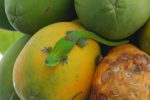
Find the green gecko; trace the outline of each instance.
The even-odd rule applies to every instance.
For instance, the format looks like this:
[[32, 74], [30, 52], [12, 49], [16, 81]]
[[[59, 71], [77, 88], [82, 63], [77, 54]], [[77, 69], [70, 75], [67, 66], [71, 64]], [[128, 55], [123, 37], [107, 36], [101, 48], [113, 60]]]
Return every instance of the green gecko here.
[[49, 48], [45, 48], [41, 51], [45, 51], [49, 52], [49, 53], [45, 60], [46, 65], [50, 67], [54, 67], [60, 63], [61, 61], [63, 64], [67, 63], [67, 58], [68, 60], [67, 55], [68, 53], [76, 44], [80, 46], [81, 47], [85, 47], [87, 44], [86, 39], [92, 39], [103, 44], [111, 46], [115, 46], [123, 44], [130, 42], [126, 40], [122, 41], [115, 42], [109, 41], [100, 37], [93, 33], [88, 31], [80, 31], [72, 30], [74, 31], [70, 31], [66, 32], [66, 36], [62, 38], [58, 41], [57, 42], [52, 50], [52, 48], [47, 49]]

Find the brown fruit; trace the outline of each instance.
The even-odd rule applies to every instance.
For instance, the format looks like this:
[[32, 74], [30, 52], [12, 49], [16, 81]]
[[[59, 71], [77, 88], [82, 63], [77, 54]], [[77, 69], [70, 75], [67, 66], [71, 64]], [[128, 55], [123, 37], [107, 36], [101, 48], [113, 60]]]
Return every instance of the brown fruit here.
[[92, 89], [91, 100], [149, 100], [150, 98], [150, 78], [149, 80], [150, 74], [150, 58], [147, 54], [142, 51], [141, 51], [134, 46], [129, 44], [127, 44], [125, 45], [119, 46], [112, 49], [109, 53], [102, 61], [97, 68], [94, 78], [92, 86]]

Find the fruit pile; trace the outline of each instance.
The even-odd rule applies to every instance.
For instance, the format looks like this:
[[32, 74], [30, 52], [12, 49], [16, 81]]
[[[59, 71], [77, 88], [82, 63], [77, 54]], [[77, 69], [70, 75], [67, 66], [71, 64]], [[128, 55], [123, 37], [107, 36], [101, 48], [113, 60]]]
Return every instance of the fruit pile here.
[[0, 62], [0, 100], [75, 100], [150, 100], [150, 21], [150, 0], [0, 0], [0, 28], [1, 28], [13, 31], [19, 31], [25, 34], [23, 37], [18, 40], [5, 52], [4, 56]]

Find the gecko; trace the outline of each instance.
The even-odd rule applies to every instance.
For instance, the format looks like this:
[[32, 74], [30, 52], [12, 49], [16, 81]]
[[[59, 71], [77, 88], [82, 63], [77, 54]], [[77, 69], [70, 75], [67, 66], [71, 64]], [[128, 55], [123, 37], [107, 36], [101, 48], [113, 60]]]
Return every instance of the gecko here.
[[84, 47], [88, 45], [88, 44], [86, 40], [87, 39], [92, 39], [100, 43], [111, 46], [115, 46], [127, 43], [130, 41], [126, 40], [120, 41], [115, 42], [107, 40], [91, 32], [87, 31], [83, 31], [71, 30], [73, 31], [68, 31], [66, 32], [66, 36], [65, 36], [58, 41], [56, 43], [54, 47], [55, 48], [47, 48], [47, 47], [42, 50], [44, 50], [48, 52], [48, 55], [45, 60], [45, 64], [50, 67], [54, 67], [60, 63], [61, 61], [64, 65], [65, 64], [69, 63], [67, 61], [68, 57], [67, 55], [70, 50], [75, 46], [73, 45], [79, 45], [77, 46]]

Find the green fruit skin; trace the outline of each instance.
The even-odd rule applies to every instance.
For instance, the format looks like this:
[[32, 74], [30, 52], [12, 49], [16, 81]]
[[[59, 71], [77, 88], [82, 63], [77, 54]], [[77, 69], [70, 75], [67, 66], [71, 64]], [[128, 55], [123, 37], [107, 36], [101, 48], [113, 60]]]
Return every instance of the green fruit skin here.
[[145, 26], [144, 25], [143, 31], [140, 35], [139, 39], [140, 38], [139, 40], [140, 46], [141, 49], [150, 55], [150, 18], [149, 20]]
[[33, 34], [43, 27], [44, 27], [50, 24], [61, 21], [70, 21], [76, 18], [77, 17], [75, 12], [74, 5], [74, 0], [5, 0], [5, 6], [6, 14], [10, 22], [15, 29], [24, 33], [31, 34]]
[[20, 100], [15, 91], [13, 86], [12, 75], [14, 64], [16, 60], [16, 59], [20, 52], [23, 48], [28, 40], [29, 40], [30, 36], [26, 35], [24, 36], [15, 42], [5, 53], [0, 63], [0, 100]]
[[4, 6], [4, 0], [0, 0], [0, 28], [10, 30], [14, 30], [10, 24], [6, 16]]
[[123, 39], [128, 37], [138, 30], [148, 19], [150, 15], [150, 0], [75, 0], [75, 6], [77, 14], [81, 22], [85, 27], [91, 31], [95, 32], [104, 37], [111, 40], [118, 40]]

